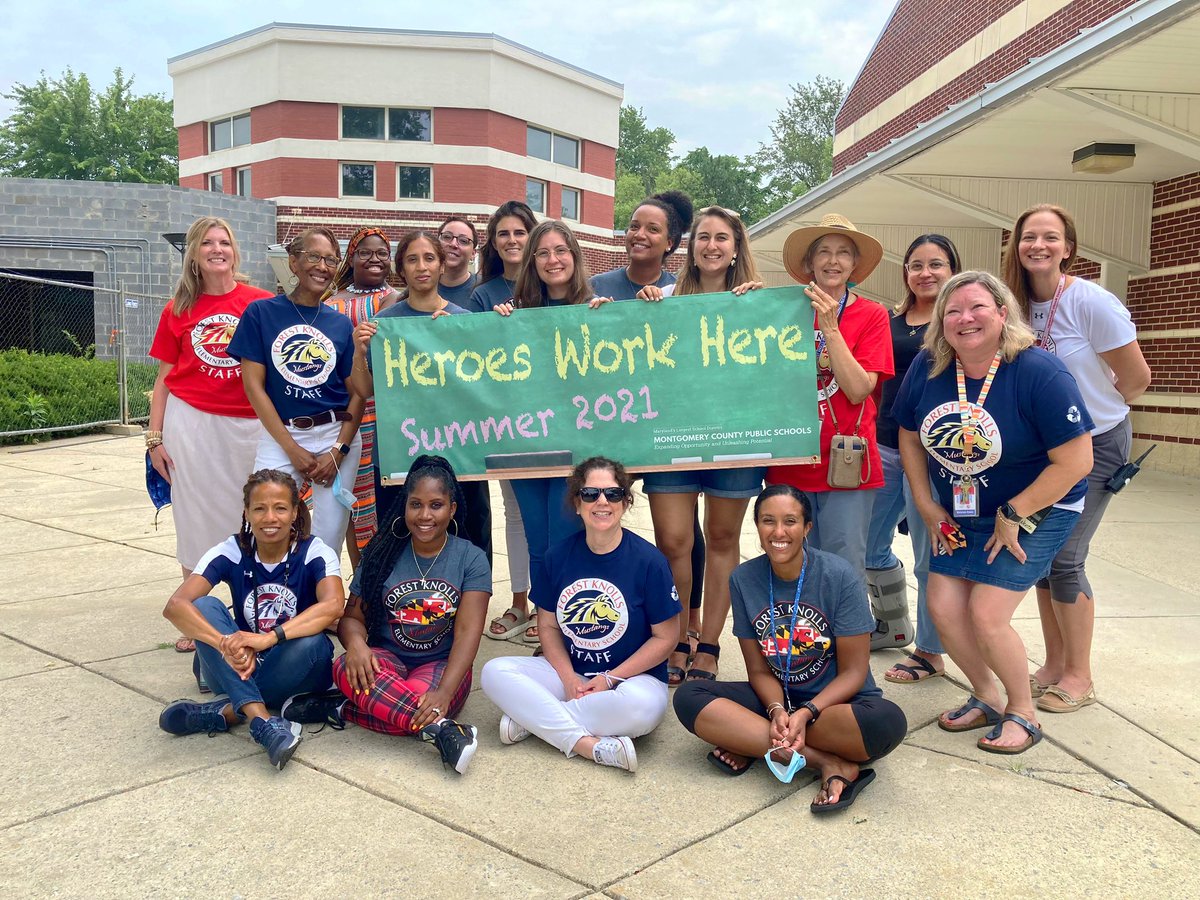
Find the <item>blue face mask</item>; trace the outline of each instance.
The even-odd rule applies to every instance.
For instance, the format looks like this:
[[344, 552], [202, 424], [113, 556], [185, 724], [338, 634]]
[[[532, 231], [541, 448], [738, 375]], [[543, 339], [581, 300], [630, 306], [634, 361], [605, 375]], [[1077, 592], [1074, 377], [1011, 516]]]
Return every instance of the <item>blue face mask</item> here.
[[340, 472], [335, 472], [332, 488], [333, 493], [338, 502], [346, 508], [352, 510], [356, 499], [353, 493], [343, 488], [340, 476]]
[[148, 451], [145, 456], [146, 478], [146, 486], [148, 494], [156, 509], [155, 526], [157, 531], [158, 513], [166, 506], [171, 504], [171, 486], [154, 467]]
[[765, 761], [770, 770], [780, 782], [787, 784], [792, 781], [796, 773], [806, 765], [806, 759], [803, 754], [793, 751], [788, 763], [784, 764], [776, 761], [772, 756], [778, 748], [774, 748], [765, 754]]

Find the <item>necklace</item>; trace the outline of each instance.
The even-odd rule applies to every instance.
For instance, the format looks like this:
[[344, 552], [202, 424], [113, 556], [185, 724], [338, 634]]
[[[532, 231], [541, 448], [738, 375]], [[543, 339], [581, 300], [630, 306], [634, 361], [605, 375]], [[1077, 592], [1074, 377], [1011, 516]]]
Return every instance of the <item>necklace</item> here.
[[419, 562], [419, 558], [414, 547], [411, 548], [414, 562], [420, 576], [422, 590], [428, 590], [428, 577], [444, 550], [448, 544], [448, 534], [441, 547], [426, 570], [422, 571]]
[[290, 303], [291, 303], [302, 323], [309, 328], [313, 328], [317, 319], [319, 318], [323, 304], [318, 301], [316, 308], [316, 313], [311, 321], [305, 319], [300, 311], [300, 307], [294, 300], [291, 295], [287, 295]]
[[382, 284], [374, 287], [360, 287], [352, 283], [346, 286], [345, 290], [351, 293], [369, 295], [386, 292], [390, 290], [390, 286], [386, 282]]

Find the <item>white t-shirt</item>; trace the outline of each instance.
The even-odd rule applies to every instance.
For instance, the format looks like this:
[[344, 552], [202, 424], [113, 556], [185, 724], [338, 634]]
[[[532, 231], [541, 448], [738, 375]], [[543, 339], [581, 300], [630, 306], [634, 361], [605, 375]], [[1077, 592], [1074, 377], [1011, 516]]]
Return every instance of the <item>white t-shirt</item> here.
[[[1127, 309], [1113, 294], [1092, 282], [1077, 278], [1064, 291], [1053, 320], [1050, 337], [1041, 346], [1064, 362], [1077, 382], [1087, 408], [1095, 424], [1094, 434], [1103, 434], [1123, 422], [1130, 410], [1115, 385], [1115, 375], [1099, 354], [1122, 347], [1136, 340], [1136, 331]], [[1041, 340], [1051, 300], [1030, 303], [1031, 326]]]

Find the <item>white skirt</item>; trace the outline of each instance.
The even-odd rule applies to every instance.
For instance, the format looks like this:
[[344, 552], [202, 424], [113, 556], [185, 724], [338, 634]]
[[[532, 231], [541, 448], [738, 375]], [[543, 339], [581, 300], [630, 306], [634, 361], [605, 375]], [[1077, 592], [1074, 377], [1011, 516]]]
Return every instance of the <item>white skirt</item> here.
[[205, 552], [240, 530], [243, 506], [243, 488], [252, 471], [258, 444], [264, 430], [259, 419], [216, 415], [201, 411], [169, 393], [163, 423], [163, 445], [174, 463], [171, 473], [172, 508], [177, 540], [177, 558], [182, 566], [192, 571]]

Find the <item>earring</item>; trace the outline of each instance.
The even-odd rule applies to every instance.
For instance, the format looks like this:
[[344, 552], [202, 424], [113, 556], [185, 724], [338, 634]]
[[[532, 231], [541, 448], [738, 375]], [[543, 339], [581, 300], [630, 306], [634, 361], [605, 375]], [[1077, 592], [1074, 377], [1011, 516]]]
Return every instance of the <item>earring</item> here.
[[453, 536], [458, 537], [458, 523], [456, 519], [452, 517], [451, 524], [454, 528], [453, 532]]
[[193, 275], [198, 277], [199, 273], [198, 266], [194, 260], [190, 264], [190, 270]]
[[735, 254], [731, 257], [731, 261], [729, 265], [730, 268], [733, 268], [736, 264], [737, 259], [737, 255]]
[[403, 522], [402, 518], [399, 517], [394, 519], [390, 526], [389, 530], [392, 536], [398, 540], [403, 540], [410, 536], [406, 526], [403, 534], [396, 533], [396, 524]]

